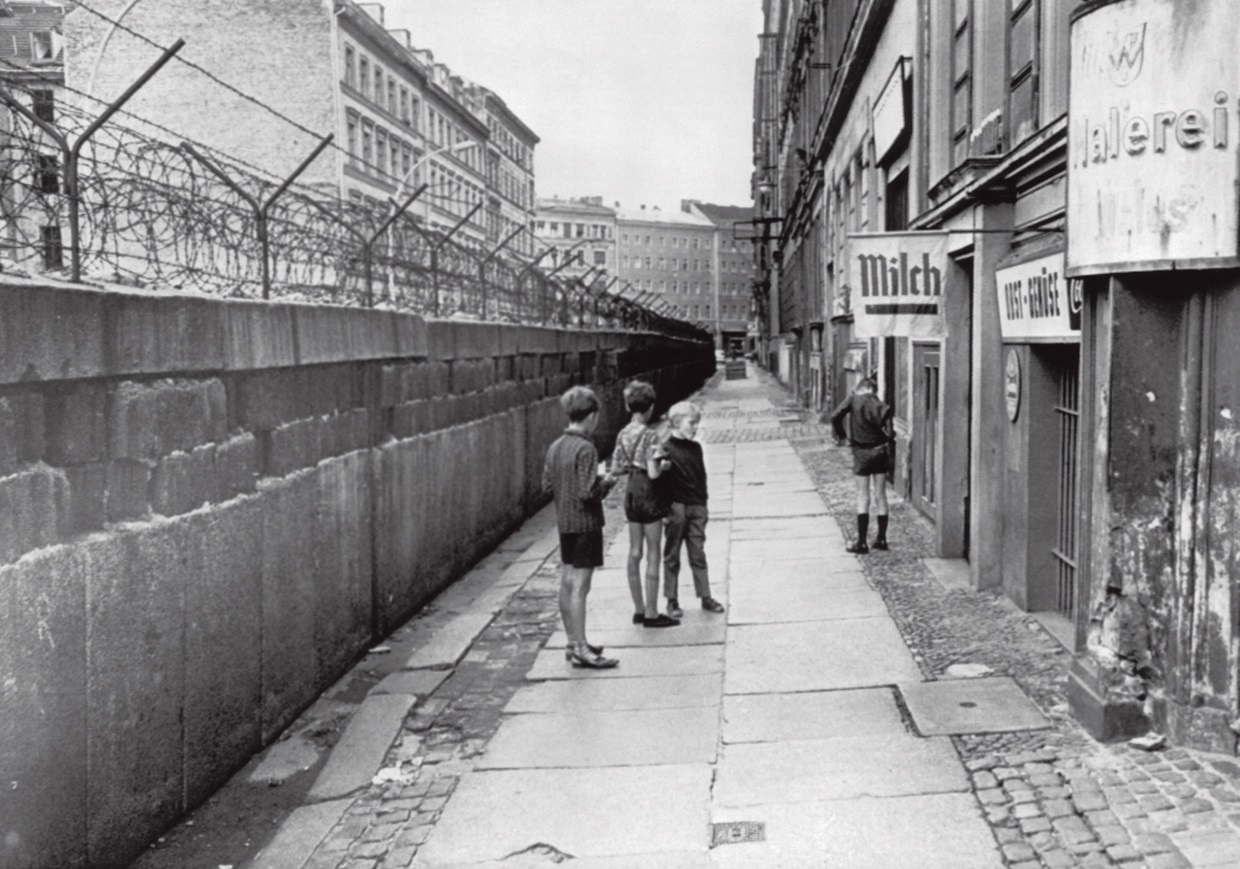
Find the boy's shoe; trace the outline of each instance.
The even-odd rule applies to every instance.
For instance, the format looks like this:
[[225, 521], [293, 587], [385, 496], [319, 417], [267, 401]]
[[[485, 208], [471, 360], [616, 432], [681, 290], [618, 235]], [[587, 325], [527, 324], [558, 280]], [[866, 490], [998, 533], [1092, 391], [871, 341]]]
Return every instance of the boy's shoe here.
[[859, 541], [850, 546], [846, 547], [846, 552], [854, 554], [866, 554], [870, 551], [868, 546], [865, 541], [859, 539]]
[[874, 550], [886, 551], [890, 548], [885, 538], [878, 538], [873, 545]]
[[677, 626], [680, 624], [679, 619], [671, 617], [668, 615], [660, 614], [653, 618], [644, 618], [643, 623], [644, 627], [651, 628], [659, 628]]
[[645, 620], [644, 613], [635, 613], [632, 617], [632, 623], [636, 625], [643, 624]]
[[708, 596], [701, 599], [702, 609], [715, 613], [721, 613], [725, 611], [725, 606], [713, 598]]
[[683, 611], [679, 606], [677, 598], [669, 598], [667, 602], [667, 614], [673, 618], [678, 619], [683, 617]]

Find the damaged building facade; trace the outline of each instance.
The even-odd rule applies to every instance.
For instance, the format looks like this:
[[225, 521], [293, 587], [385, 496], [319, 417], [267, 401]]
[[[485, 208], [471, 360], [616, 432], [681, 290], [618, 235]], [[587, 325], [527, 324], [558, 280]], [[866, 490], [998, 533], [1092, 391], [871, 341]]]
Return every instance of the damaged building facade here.
[[1001, 0], [764, 0], [765, 26], [755, 73], [753, 234], [764, 360], [807, 406], [827, 408], [870, 373], [895, 411], [897, 466], [890, 483], [934, 526], [939, 555], [954, 562], [975, 589], [1000, 591], [1041, 621], [1075, 655], [1067, 690], [1073, 713], [1100, 739], [1158, 731], [1174, 742], [1235, 754], [1240, 726], [1240, 394], [1240, 351], [1230, 337], [1240, 322], [1240, 262], [1237, 189], [1240, 141], [1240, 67], [1227, 37], [1240, 29], [1240, 10], [1226, 0]]

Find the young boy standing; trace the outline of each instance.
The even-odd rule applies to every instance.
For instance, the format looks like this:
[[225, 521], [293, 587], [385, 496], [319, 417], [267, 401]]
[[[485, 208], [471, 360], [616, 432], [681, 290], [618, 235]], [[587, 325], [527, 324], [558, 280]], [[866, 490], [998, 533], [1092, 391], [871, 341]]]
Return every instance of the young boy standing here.
[[542, 478], [543, 488], [554, 496], [560, 540], [561, 566], [560, 610], [568, 641], [566, 656], [573, 666], [600, 669], [615, 667], [619, 661], [601, 656], [602, 649], [586, 642], [586, 602], [594, 569], [603, 563], [603, 498], [616, 481], [612, 476], [599, 476], [599, 458], [591, 437], [597, 426], [600, 404], [594, 392], [587, 387], [575, 386], [565, 392], [559, 401], [570, 422], [563, 434], [552, 443], [547, 452]]
[[683, 616], [678, 600], [678, 578], [680, 567], [680, 550], [683, 543], [687, 548], [696, 591], [704, 610], [714, 613], [724, 612], [724, 606], [712, 597], [704, 548], [707, 519], [707, 477], [701, 445], [694, 440], [701, 417], [700, 409], [690, 401], [674, 404], [668, 413], [671, 428], [669, 437], [662, 446], [664, 470], [661, 478], [671, 503], [666, 525], [663, 556], [664, 570], [664, 592], [667, 599], [667, 614], [674, 619]]

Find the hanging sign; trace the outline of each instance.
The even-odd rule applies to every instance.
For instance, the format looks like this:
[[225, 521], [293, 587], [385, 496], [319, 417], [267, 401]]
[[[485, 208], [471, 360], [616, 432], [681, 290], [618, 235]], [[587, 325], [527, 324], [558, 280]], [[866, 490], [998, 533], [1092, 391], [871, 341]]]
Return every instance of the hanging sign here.
[[943, 305], [945, 285], [949, 263], [946, 232], [850, 233], [848, 246], [849, 258], [848, 275], [854, 319], [854, 337], [944, 337]]
[[1064, 278], [1064, 253], [1056, 253], [1006, 268], [996, 270], [995, 275], [1000, 315], [1000, 331], [1004, 341], [1064, 343], [1080, 341], [1080, 279]]
[[1240, 4], [1233, 0], [1121, 0], [1083, 7], [1072, 20], [1069, 111], [1067, 274], [1073, 277], [1102, 273], [1179, 268], [1231, 267], [1240, 264], [1240, 232], [1237, 149], [1240, 144], [1240, 54], [1234, 45], [1240, 29]]

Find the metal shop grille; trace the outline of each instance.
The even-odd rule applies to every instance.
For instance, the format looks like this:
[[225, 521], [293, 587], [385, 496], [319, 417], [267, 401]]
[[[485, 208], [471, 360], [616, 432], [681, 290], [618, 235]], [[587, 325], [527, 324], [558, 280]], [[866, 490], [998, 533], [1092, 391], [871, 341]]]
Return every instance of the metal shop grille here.
[[1079, 353], [1074, 349], [1059, 360], [1056, 373], [1058, 396], [1055, 409], [1059, 422], [1059, 461], [1057, 539], [1053, 553], [1057, 567], [1056, 610], [1070, 619], [1074, 618], [1077, 560], [1077, 496], [1078, 442], [1080, 409], [1079, 386]]

